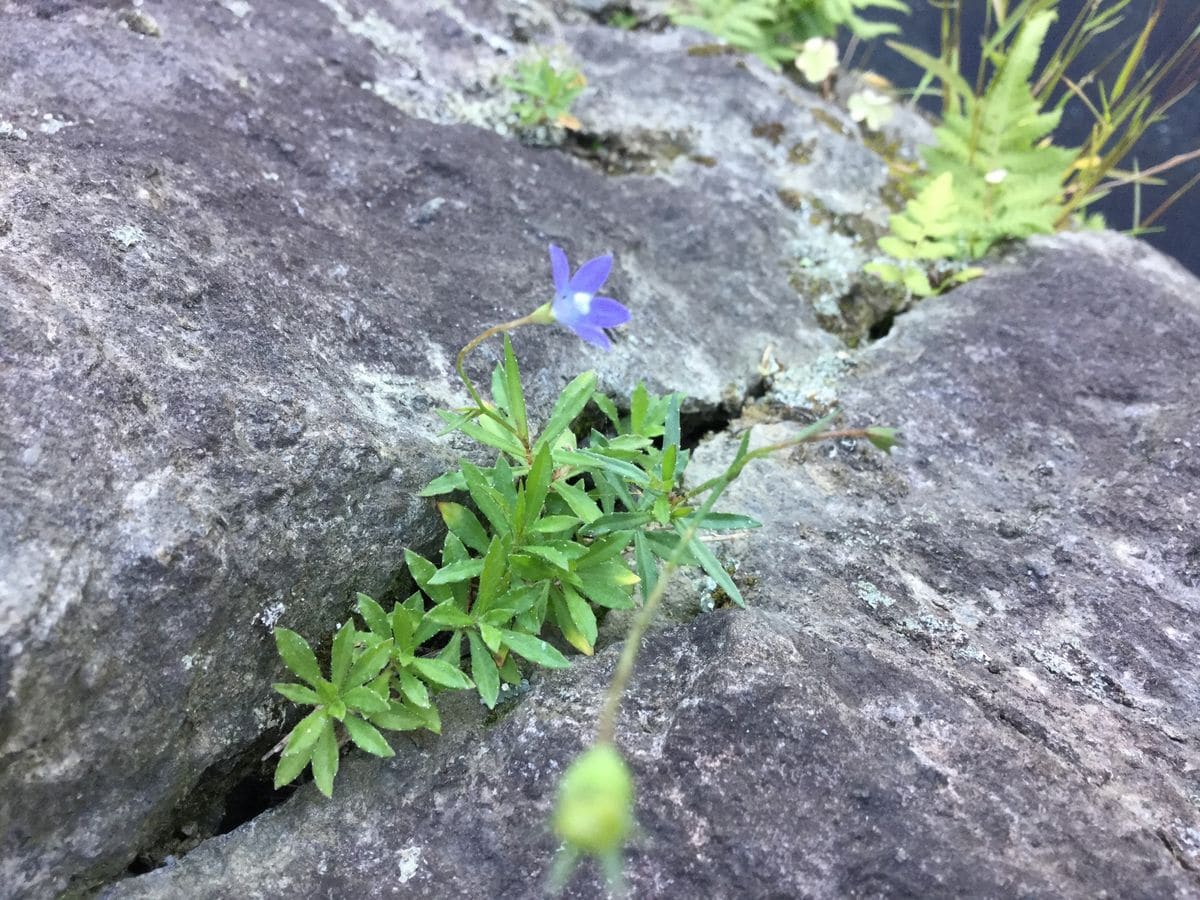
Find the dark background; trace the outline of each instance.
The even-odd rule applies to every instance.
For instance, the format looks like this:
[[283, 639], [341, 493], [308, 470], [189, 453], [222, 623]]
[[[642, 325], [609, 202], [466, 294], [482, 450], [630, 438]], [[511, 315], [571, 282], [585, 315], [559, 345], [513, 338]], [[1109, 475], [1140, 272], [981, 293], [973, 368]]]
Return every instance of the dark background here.
[[[1134, 157], [1143, 169], [1200, 147], [1200, 89], [1195, 89], [1171, 109], [1165, 121], [1151, 127], [1120, 168], [1132, 169]], [[1196, 272], [1200, 274], [1200, 242], [1193, 233], [1200, 220], [1200, 184], [1181, 198], [1154, 224], [1164, 230], [1143, 238]], [[1153, 35], [1146, 60], [1159, 60], [1169, 55], [1200, 22], [1200, 4], [1195, 0], [1166, 0], [1165, 11]], [[1093, 46], [1077, 63], [1071, 77], [1080, 76], [1117, 49], [1131, 45], [1155, 4], [1152, 0], [1132, 0], [1120, 26], [1099, 37]], [[880, 43], [864, 49], [851, 64], [857, 68], [869, 68], [890, 78], [899, 87], [912, 87], [920, 80], [920, 70]], [[903, 28], [903, 40], [937, 55], [941, 13], [927, 0], [910, 0], [912, 15], [898, 19]], [[982, 34], [987, 0], [964, 0], [963, 51], [964, 70], [973, 76], [979, 55], [979, 40], [970, 36]], [[1170, 195], [1200, 171], [1200, 158], [1161, 175], [1167, 183], [1160, 187], [1142, 187], [1141, 217], [1148, 216]], [[1134, 188], [1124, 186], [1090, 208], [1103, 213], [1110, 227], [1122, 231], [1133, 227]], [[1084, 104], [1074, 101], [1067, 106], [1056, 141], [1064, 146], [1080, 146], [1093, 122]], [[1085, 1], [1064, 0], [1059, 5], [1059, 19], [1046, 41], [1046, 49], [1056, 44]], [[1122, 52], [1105, 81], [1111, 84], [1126, 56]], [[1200, 67], [1200, 45], [1191, 51], [1192, 68]], [[1168, 76], [1162, 86], [1169, 90], [1176, 79]], [[938, 110], [938, 100], [933, 98], [930, 109]]]

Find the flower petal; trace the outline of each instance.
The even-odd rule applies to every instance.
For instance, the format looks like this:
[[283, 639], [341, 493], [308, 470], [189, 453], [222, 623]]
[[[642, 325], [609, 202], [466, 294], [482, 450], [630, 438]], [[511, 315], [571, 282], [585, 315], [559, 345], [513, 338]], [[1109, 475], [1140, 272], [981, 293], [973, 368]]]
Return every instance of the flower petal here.
[[571, 327], [580, 338], [589, 343], [608, 351], [612, 349], [611, 342], [605, 333], [598, 327], [596, 327], [585, 321]]
[[549, 248], [554, 283], [557, 295], [564, 293], [570, 280], [569, 262], [566, 253], [558, 246], [552, 243]]
[[610, 254], [586, 261], [569, 281], [568, 288], [569, 293], [583, 293], [591, 295], [597, 293], [607, 278], [611, 269], [613, 258]]
[[611, 298], [602, 296], [597, 296], [592, 299], [589, 311], [585, 318], [588, 325], [604, 328], [609, 328], [625, 324], [631, 319], [631, 312], [619, 302]]

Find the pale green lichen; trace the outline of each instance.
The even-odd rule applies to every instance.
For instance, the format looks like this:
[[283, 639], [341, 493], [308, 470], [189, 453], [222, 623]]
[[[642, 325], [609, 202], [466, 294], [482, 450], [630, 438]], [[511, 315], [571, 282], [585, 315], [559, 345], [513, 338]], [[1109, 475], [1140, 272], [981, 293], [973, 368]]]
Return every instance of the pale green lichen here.
[[23, 141], [28, 140], [28, 135], [27, 131], [14, 125], [13, 123], [5, 120], [0, 120], [0, 139], [9, 139]]
[[877, 586], [867, 580], [861, 580], [856, 585], [859, 598], [873, 610], [894, 606], [896, 601], [879, 590]]
[[109, 232], [109, 236], [116, 246], [123, 252], [127, 252], [146, 240], [146, 234], [141, 228], [131, 224], [126, 224], [114, 228]]
[[848, 352], [840, 351], [821, 356], [804, 366], [785, 370], [774, 376], [772, 384], [772, 399], [790, 408], [809, 410], [816, 414], [822, 414], [836, 405], [839, 398], [839, 385], [843, 377], [856, 365]]

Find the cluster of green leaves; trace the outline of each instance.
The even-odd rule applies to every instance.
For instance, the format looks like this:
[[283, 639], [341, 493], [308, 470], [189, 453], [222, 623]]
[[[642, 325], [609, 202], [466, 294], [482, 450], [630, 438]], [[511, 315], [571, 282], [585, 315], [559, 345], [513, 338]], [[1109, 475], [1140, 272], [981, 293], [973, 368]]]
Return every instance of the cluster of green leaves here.
[[926, 296], [967, 279], [961, 275], [931, 284], [928, 261], [979, 259], [998, 242], [1054, 231], [1064, 202], [1064, 187], [1079, 151], [1055, 146], [1049, 139], [1061, 119], [1062, 109], [1045, 109], [1033, 92], [1034, 71], [1049, 27], [1057, 17], [1046, 10], [1025, 19], [1008, 47], [996, 36], [984, 47], [995, 69], [985, 91], [977, 95], [958, 72], [940, 60], [912, 47], [897, 48], [950, 86], [953, 101], [936, 131], [936, 144], [923, 149], [928, 174], [917, 182], [917, 193], [904, 211], [890, 218], [890, 235], [880, 241], [880, 248], [898, 262], [871, 264], [867, 269], [887, 282], [902, 283], [917, 296]]
[[[641, 385], [632, 392], [625, 415], [596, 386], [595, 372], [582, 373], [565, 387], [538, 435], [531, 431], [517, 361], [506, 338], [503, 362], [492, 375], [492, 401], [463, 411], [442, 413], [447, 425], [498, 452], [494, 464], [483, 468], [468, 461], [430, 483], [422, 495], [447, 498], [437, 504], [448, 529], [438, 563], [407, 550], [405, 562], [418, 590], [387, 612], [370, 597], [359, 595], [357, 611], [365, 627], [347, 621], [334, 637], [329, 678], [324, 677], [308, 644], [293, 631], [275, 630], [282, 660], [305, 684], [278, 684], [275, 688], [291, 701], [316, 707], [290, 734], [276, 773], [277, 787], [295, 779], [310, 762], [318, 788], [329, 795], [337, 768], [337, 722], [356, 746], [382, 757], [392, 752], [378, 729], [440, 731], [436, 692], [474, 687], [489, 709], [498, 701], [502, 682], [518, 683], [523, 676], [514, 656], [541, 667], [564, 668], [569, 662], [542, 634], [551, 626], [580, 653], [592, 654], [604, 610], [634, 607], [633, 588], [640, 583], [643, 599], [653, 590], [660, 564], [688, 537], [680, 553], [683, 563], [700, 566], [739, 606], [744, 602], [731, 576], [696, 533], [759, 527], [745, 516], [697, 511], [693, 500], [711, 487], [708, 483], [686, 492], [681, 483], [691, 454], [681, 446], [679, 395], [653, 396]], [[606, 427], [578, 438], [572, 426], [590, 404]]]
[[533, 127], [549, 123], [576, 130], [580, 127], [579, 121], [569, 112], [573, 103], [586, 86], [586, 79], [580, 71], [568, 65], [558, 65], [546, 55], [516, 62], [515, 77], [503, 79], [503, 83], [521, 97], [510, 110], [524, 127]]
[[[1150, 125], [1163, 120], [1167, 109], [1193, 88], [1199, 75], [1187, 73], [1187, 60], [1200, 42], [1200, 26], [1184, 37], [1179, 49], [1165, 60], [1141, 66], [1150, 35], [1162, 13], [1162, 3], [1155, 6], [1111, 84], [1104, 81], [1096, 69], [1073, 81], [1067, 70], [1093, 40], [1117, 25], [1130, 0], [1095, 0], [1083, 5], [1040, 69], [1038, 65], [1049, 30], [1057, 18], [1057, 0], [992, 0], [988, 3], [980, 64], [973, 85], [960, 73], [962, 17], [961, 0], [943, 4], [943, 46], [937, 58], [909, 45], [890, 43], [894, 49], [926, 71], [918, 93], [934, 81], [940, 83], [943, 117], [934, 145], [923, 150], [927, 171], [914, 182], [915, 196], [904, 212], [891, 218], [891, 235], [879, 245], [894, 261], [872, 263], [867, 269], [888, 282], [903, 284], [917, 295], [936, 293], [979, 272], [968, 269], [945, 278], [944, 262], [978, 260], [998, 243], [1068, 227], [1093, 202], [1118, 183], [1155, 183], [1149, 176], [1169, 165], [1124, 177], [1114, 168]], [[1088, 140], [1081, 148], [1055, 146], [1052, 138], [1068, 102], [1083, 103], [1096, 121]], [[1170, 71], [1183, 71], [1175, 91], [1160, 101], [1153, 95]], [[1098, 97], [1093, 101], [1083, 90], [1093, 84]], [[1082, 223], [1094, 227], [1099, 217], [1091, 217]]]
[[845, 27], [858, 37], [867, 39], [899, 31], [893, 23], [873, 21], [864, 18], [862, 13], [876, 8], [907, 13], [910, 8], [901, 0], [687, 0], [681, 5], [673, 8], [669, 14], [674, 23], [705, 31], [738, 48], [754, 54], [775, 68], [795, 58], [798, 44], [812, 37], [834, 37], [840, 27]]
[[608, 25], [612, 27], [628, 31], [633, 30], [639, 25], [639, 18], [635, 13], [627, 9], [618, 9], [610, 13], [608, 17]]
[[924, 297], [940, 293], [952, 286], [979, 276], [983, 271], [977, 267], [948, 266], [947, 261], [961, 258], [965, 255], [961, 223], [962, 211], [954, 191], [952, 173], [946, 172], [928, 183], [908, 204], [904, 211], [891, 217], [890, 223], [891, 233], [879, 239], [879, 248], [892, 258], [887, 261], [875, 261], [866, 265], [865, 270], [888, 283], [901, 284], [915, 296]]

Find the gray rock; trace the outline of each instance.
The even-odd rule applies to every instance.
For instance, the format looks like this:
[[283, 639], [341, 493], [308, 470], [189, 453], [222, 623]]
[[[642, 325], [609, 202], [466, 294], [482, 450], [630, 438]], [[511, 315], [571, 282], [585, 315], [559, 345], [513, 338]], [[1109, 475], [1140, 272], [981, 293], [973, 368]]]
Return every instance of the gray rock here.
[[[638, 777], [640, 837], [628, 856], [633, 897], [1193, 897], [1200, 893], [1200, 704], [1198, 547], [1200, 400], [1190, 375], [1200, 368], [1200, 297], [1194, 277], [1140, 244], [1110, 235], [1045, 240], [986, 277], [899, 318], [891, 335], [847, 359], [844, 374], [824, 384], [855, 416], [896, 423], [907, 439], [890, 459], [851, 443], [824, 444], [758, 464], [730, 492], [724, 506], [759, 516], [764, 529], [723, 549], [736, 563], [751, 609], [719, 611], [650, 635], [624, 707], [618, 738]], [[513, 712], [488, 728], [474, 702], [461, 699], [441, 740], [406, 745], [387, 763], [353, 756], [334, 801], [322, 799], [311, 786], [231, 834], [210, 840], [175, 864], [109, 888], [105, 898], [351, 896], [536, 897], [555, 848], [544, 828], [558, 775], [588, 739], [617, 648], [543, 677]], [[759, 421], [756, 441], [785, 439], [811, 403], [791, 369], [733, 431]], [[731, 454], [735, 435], [721, 433], [700, 448], [695, 478], [715, 471]], [[602, 896], [598, 875], [589, 869], [573, 879], [567, 896]]]
[[[525, 312], [548, 296], [547, 242], [563, 242], [576, 260], [611, 249], [619, 258], [610, 291], [635, 308], [636, 323], [610, 357], [595, 357], [569, 335], [542, 331], [516, 336], [537, 410], [581, 366], [595, 364], [606, 384], [621, 392], [643, 377], [658, 387], [685, 385], [702, 410], [742, 396], [767, 346], [794, 365], [808, 363], [840, 346], [792, 282], [801, 254], [832, 283], [856, 278], [862, 243], [779, 193], [811, 190], [813, 203], [877, 224], [885, 218], [883, 161], [838, 127], [844, 115], [758, 66], [730, 56], [688, 56], [683, 38], [558, 24], [549, 7], [529, 2], [350, 3], [339, 0], [173, 0], [152, 5], [157, 38], [131, 31], [113, 4], [42, 1], [1, 7], [0, 107], [14, 140], [0, 142], [4, 175], [0, 193], [0, 695], [0, 885], [19, 898], [79, 890], [120, 873], [135, 856], [187, 848], [231, 817], [224, 799], [283, 730], [285, 709], [268, 687], [280, 675], [269, 628], [279, 622], [320, 640], [343, 615], [356, 588], [384, 596], [399, 588], [401, 549], [435, 539], [436, 515], [414, 492], [458, 451], [437, 436], [436, 408], [462, 399], [450, 370], [454, 351], [481, 327]], [[607, 177], [582, 143], [540, 150], [498, 134], [512, 99], [498, 80], [530, 39], [549, 46], [566, 40], [595, 75], [580, 110], [616, 159], [640, 160], [625, 178]], [[755, 133], [763, 116], [813, 147], [819, 178]], [[685, 129], [685, 151], [665, 159], [658, 139]]]

